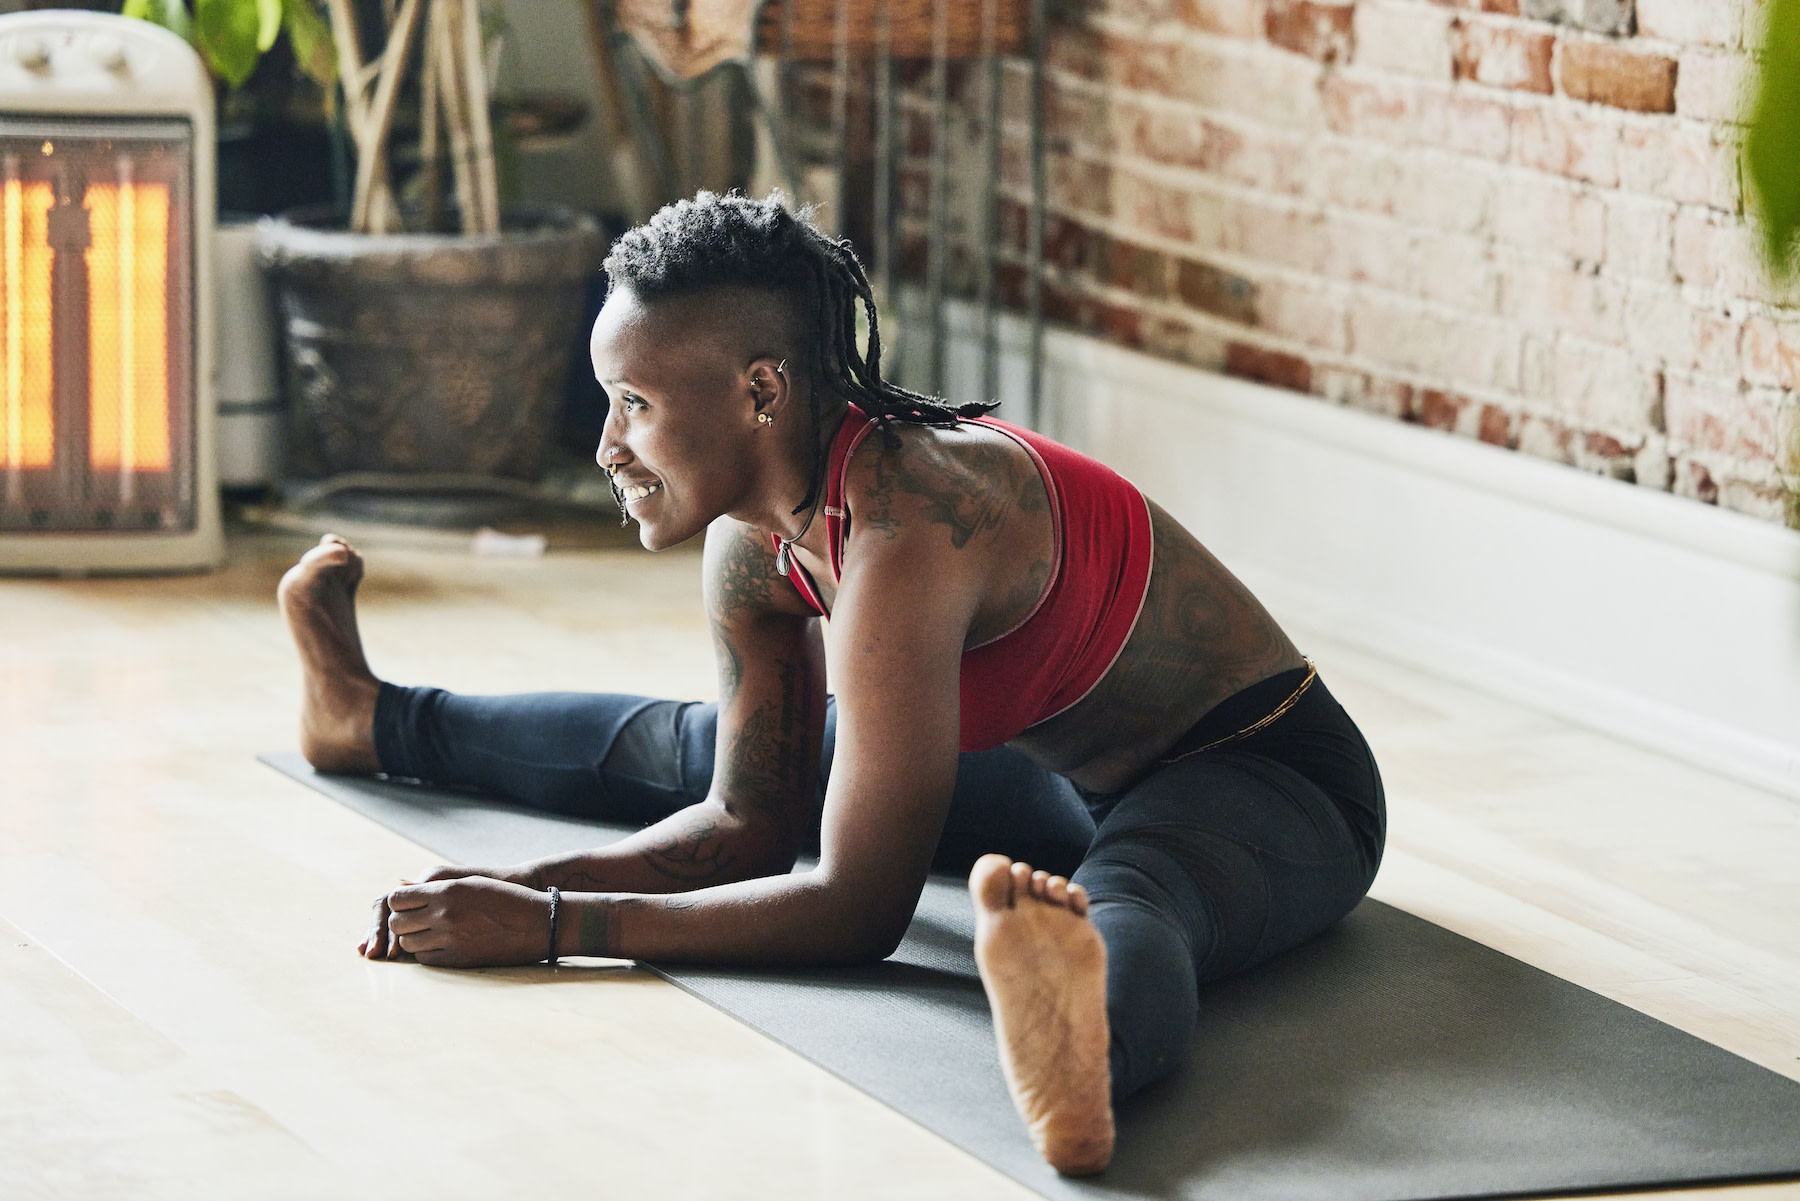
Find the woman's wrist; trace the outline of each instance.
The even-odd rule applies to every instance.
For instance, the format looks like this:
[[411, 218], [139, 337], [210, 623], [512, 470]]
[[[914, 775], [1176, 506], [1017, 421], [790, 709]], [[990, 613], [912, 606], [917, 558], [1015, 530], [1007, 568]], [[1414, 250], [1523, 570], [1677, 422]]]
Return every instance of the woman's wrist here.
[[621, 906], [618, 898], [606, 894], [562, 892], [557, 937], [558, 954], [601, 957], [624, 957], [619, 949], [618, 917]]

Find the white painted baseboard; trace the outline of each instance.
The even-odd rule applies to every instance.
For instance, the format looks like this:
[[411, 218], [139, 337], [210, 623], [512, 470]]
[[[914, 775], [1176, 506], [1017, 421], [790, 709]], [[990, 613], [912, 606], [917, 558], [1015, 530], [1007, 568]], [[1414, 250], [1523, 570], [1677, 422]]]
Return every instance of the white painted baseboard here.
[[[1145, 356], [1075, 334], [1053, 330], [1046, 342], [1046, 399], [1039, 426], [1122, 471], [1205, 541], [1279, 615], [1339, 639], [1775, 791], [1800, 799], [1800, 532], [1460, 438]], [[971, 312], [952, 313], [951, 393], [972, 396], [979, 358]], [[1002, 415], [1017, 420], [1023, 381], [1022, 329], [1007, 323]]]

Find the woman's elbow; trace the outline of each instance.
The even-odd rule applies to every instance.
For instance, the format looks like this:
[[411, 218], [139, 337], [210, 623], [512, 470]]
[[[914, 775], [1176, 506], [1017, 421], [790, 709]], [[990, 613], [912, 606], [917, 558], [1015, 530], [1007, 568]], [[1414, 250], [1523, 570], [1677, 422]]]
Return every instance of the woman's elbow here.
[[852, 914], [840, 929], [833, 951], [834, 962], [846, 966], [860, 966], [882, 961], [893, 955], [903, 941], [911, 922], [912, 906], [907, 906], [904, 912], [881, 913], [868, 909]]

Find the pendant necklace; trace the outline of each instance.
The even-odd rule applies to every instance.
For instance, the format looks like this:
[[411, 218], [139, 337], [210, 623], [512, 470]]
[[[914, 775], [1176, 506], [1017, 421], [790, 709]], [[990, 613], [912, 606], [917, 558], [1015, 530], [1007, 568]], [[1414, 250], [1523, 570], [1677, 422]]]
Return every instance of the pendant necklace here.
[[823, 488], [815, 499], [801, 530], [791, 539], [776, 535], [778, 543], [778, 551], [776, 561], [776, 570], [784, 577], [790, 576], [793, 560], [792, 545], [806, 535], [823, 499]]

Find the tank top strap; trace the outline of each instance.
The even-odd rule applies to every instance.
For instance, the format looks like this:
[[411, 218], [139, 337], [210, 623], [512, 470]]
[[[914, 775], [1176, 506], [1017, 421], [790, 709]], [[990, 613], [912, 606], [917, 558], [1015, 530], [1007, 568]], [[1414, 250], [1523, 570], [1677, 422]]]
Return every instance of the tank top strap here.
[[834, 581], [841, 579], [844, 547], [848, 532], [850, 515], [844, 497], [849, 465], [855, 450], [878, 423], [852, 405], [833, 440], [827, 467], [827, 492], [823, 511], [827, 526], [830, 560]]

